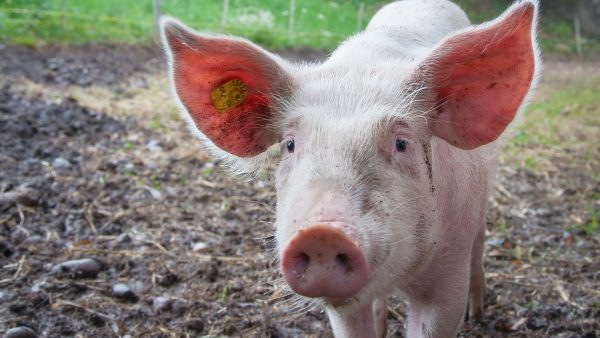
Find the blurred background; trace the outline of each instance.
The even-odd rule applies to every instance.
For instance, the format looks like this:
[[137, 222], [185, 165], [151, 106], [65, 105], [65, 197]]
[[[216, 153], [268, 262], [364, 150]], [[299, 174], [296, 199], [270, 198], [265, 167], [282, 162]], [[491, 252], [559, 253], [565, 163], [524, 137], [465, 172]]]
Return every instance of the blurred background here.
[[[278, 0], [272, 1], [250, 0], [218, 0], [204, 1], [182, 0], [90, 0], [86, 1], [66, 0], [1, 0], [0, 5], [0, 40], [24, 44], [34, 44], [56, 42], [66, 43], [103, 42], [150, 42], [153, 38], [152, 33], [156, 17], [161, 14], [176, 16], [191, 26], [203, 30], [241, 35], [270, 47], [301, 46], [324, 48], [333, 48], [340, 41], [365, 27], [372, 15], [387, 1], [375, 0], [323, 1], [317, 0]], [[542, 0], [542, 13], [541, 44], [545, 51], [567, 52], [597, 52], [600, 48], [600, 0]], [[473, 22], [481, 22], [492, 18], [513, 2], [508, 0], [456, 0], [466, 10]]]

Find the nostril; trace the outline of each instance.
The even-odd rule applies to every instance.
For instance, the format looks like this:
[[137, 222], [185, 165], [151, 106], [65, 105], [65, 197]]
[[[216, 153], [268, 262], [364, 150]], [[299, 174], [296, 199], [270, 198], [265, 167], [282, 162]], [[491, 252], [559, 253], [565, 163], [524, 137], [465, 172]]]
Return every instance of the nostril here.
[[299, 231], [289, 239], [281, 254], [280, 268], [284, 278], [293, 291], [301, 295], [313, 298], [321, 297], [343, 299], [356, 295], [367, 283], [370, 271], [366, 258], [362, 250], [352, 238], [345, 234], [343, 230], [324, 224], [320, 224], [307, 227]]
[[335, 258], [336, 264], [338, 268], [339, 268], [347, 274], [351, 273], [353, 272], [353, 268], [351, 264], [351, 259], [345, 254], [338, 254]]
[[305, 273], [308, 268], [310, 264], [310, 256], [303, 252], [300, 252], [296, 257], [293, 272], [298, 276], [299, 276]]

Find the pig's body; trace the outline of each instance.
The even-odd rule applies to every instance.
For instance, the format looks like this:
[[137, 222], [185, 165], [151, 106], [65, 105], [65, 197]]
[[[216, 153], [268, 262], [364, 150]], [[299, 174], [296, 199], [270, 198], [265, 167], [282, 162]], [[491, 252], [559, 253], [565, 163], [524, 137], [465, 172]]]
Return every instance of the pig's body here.
[[[406, 0], [391, 3], [380, 9], [371, 20], [363, 33], [351, 39], [338, 48], [329, 62], [336, 60], [338, 56], [350, 54], [356, 58], [375, 58], [381, 60], [387, 57], [396, 61], [403, 56], [406, 61], [412, 63], [417, 59], [425, 56], [437, 43], [450, 34], [469, 26], [470, 22], [462, 9], [450, 1], [444, 0]], [[359, 54], [355, 53], [358, 47], [363, 52]]]
[[498, 140], [529, 94], [538, 68], [534, 36], [536, 0], [523, 1], [486, 26], [472, 27], [462, 9], [446, 0], [407, 0], [389, 4], [376, 14], [365, 31], [344, 42], [324, 63], [313, 65], [292, 65], [246, 41], [230, 37], [197, 35], [173, 20], [163, 21], [164, 40], [171, 64], [171, 77], [179, 102], [197, 133], [216, 153], [234, 163], [246, 158], [255, 163], [272, 155], [277, 143], [281, 149], [280, 162], [276, 175], [277, 197], [277, 243], [282, 272], [289, 286], [300, 295], [323, 300], [336, 337], [382, 337], [385, 333], [388, 294], [400, 290], [409, 300], [408, 337], [452, 337], [456, 332], [469, 301], [472, 316], [481, 319], [485, 285], [482, 258], [486, 203], [495, 172]]
[[[421, 259], [410, 277], [391, 274], [387, 269], [382, 271], [382, 277], [375, 273], [361, 295], [366, 299], [380, 299], [381, 307], [393, 287], [408, 296], [411, 309], [408, 332], [409, 338], [427, 334], [432, 337], [447, 337], [454, 333], [467, 305], [466, 291], [469, 287], [468, 275], [472, 276], [473, 314], [480, 317], [485, 284], [481, 259], [487, 198], [495, 173], [497, 141], [474, 150], [459, 149], [438, 138], [432, 138], [431, 145], [432, 188], [435, 192], [431, 209], [430, 240], [434, 244], [429, 254]], [[358, 126], [351, 124], [339, 129], [341, 119], [359, 120], [368, 111], [368, 121], [380, 120], [378, 116], [388, 114], [386, 108], [372, 109], [370, 100], [363, 104], [345, 97], [359, 98], [366, 93], [377, 93], [383, 88], [395, 87], [398, 69], [412, 70], [447, 35], [469, 26], [468, 18], [458, 6], [446, 0], [408, 0], [393, 3], [382, 8], [373, 18], [365, 31], [342, 44], [329, 59], [312, 72], [308, 72], [302, 82], [311, 84], [310, 91], [314, 89], [323, 73], [332, 74], [318, 90], [327, 94], [322, 105], [330, 108], [333, 101], [340, 103], [332, 113], [313, 108], [314, 122], [313, 128], [323, 124], [323, 114], [340, 114], [328, 120], [332, 125], [323, 129], [329, 130], [342, 129], [331, 133], [332, 138], [341, 139], [338, 135], [347, 135], [351, 138], [361, 138], [353, 132]], [[373, 329], [364, 325], [365, 320], [354, 320], [337, 315], [331, 310], [332, 325], [339, 336], [356, 337], [370, 337]], [[296, 100], [303, 102], [315, 101], [315, 92]], [[360, 84], [351, 82], [357, 70], [363, 71]], [[324, 208], [333, 201], [326, 200], [311, 209]], [[354, 144], [368, 144], [368, 140], [350, 140]], [[334, 154], [324, 154], [320, 158], [335, 158]], [[389, 228], [402, 229], [401, 223]], [[362, 318], [369, 317], [371, 313], [361, 313]], [[361, 301], [355, 304], [363, 307], [366, 302]], [[432, 309], [432, 304], [446, 304]], [[345, 309], [349, 314], [356, 311]], [[287, 197], [296, 195], [284, 193]], [[369, 237], [368, 232], [361, 237]], [[303, 117], [308, 120], [306, 112]], [[340, 149], [334, 146], [329, 149]], [[317, 191], [317, 195], [325, 192]]]
[[[358, 206], [341, 200], [352, 191], [336, 191], [324, 183], [345, 176], [355, 178], [351, 161], [346, 167], [340, 164], [335, 153], [346, 144], [367, 146], [372, 143], [371, 135], [354, 132], [384, 118], [394, 109], [385, 105], [373, 105], [372, 96], [384, 89], [397, 87], [399, 70], [405, 70], [406, 76], [446, 35], [469, 26], [468, 19], [462, 10], [451, 2], [442, 0], [409, 0], [390, 4], [378, 12], [365, 31], [342, 44], [326, 62], [305, 73], [299, 82], [311, 85], [297, 91], [296, 102], [312, 102], [310, 109], [302, 110], [302, 120], [308, 130], [324, 129], [330, 131], [311, 147], [311, 155], [318, 159], [320, 175], [294, 185], [301, 188], [311, 187], [309, 192], [289, 192], [280, 186], [279, 195], [293, 200], [280, 199], [279, 205], [297, 205], [306, 204], [305, 200], [318, 201], [320, 195], [339, 194], [336, 199], [324, 199], [305, 208], [309, 210], [321, 210], [319, 216], [310, 215], [313, 219], [311, 223], [340, 218], [357, 225], [356, 232], [362, 243], [377, 242], [373, 229], [359, 220], [348, 217], [346, 209], [356, 210]], [[430, 141], [431, 188], [434, 192], [432, 200], [425, 203], [430, 209], [419, 211], [425, 214], [429, 238], [423, 241], [425, 253], [413, 262], [410, 273], [386, 268], [374, 271], [369, 282], [356, 297], [359, 301], [345, 306], [343, 310], [329, 308], [334, 330], [339, 337], [372, 337], [375, 328], [383, 325], [366, 326], [365, 322], [385, 322], [385, 300], [393, 288], [407, 295], [411, 306], [408, 337], [416, 337], [426, 332], [432, 337], [450, 337], [456, 330], [467, 304], [466, 291], [469, 287], [469, 275], [473, 276], [474, 310], [480, 314], [484, 284], [481, 258], [486, 201], [495, 170], [495, 143], [468, 151], [457, 148], [440, 139], [434, 138]], [[401, 215], [398, 220], [390, 219], [383, 237], [397, 238], [393, 232], [401, 231], [404, 220]], [[296, 227], [278, 226], [280, 238], [287, 239], [305, 223]], [[382, 266], [394, 265], [394, 248], [382, 248], [391, 252]], [[355, 180], [349, 190], [368, 191], [368, 187]], [[378, 168], [376, 158], [366, 156], [361, 160]], [[288, 220], [297, 218], [286, 213], [280, 209], [278, 219]], [[370, 299], [378, 300], [381, 310], [372, 312]], [[382, 98], [378, 102], [402, 104], [392, 98]], [[368, 177], [378, 177], [382, 174], [364, 169]], [[341, 211], [331, 210], [343, 204], [352, 205]], [[297, 175], [310, 170], [299, 166]], [[376, 199], [367, 193], [360, 199]], [[387, 186], [403, 183], [389, 180]], [[408, 200], [420, 197], [416, 195], [402, 198]], [[418, 111], [426, 111], [431, 107], [419, 107]], [[376, 312], [381, 313], [382, 318], [374, 318]], [[328, 175], [327, 167], [336, 169]], [[361, 320], [352, 319], [358, 313]], [[413, 120], [419, 116], [405, 117]], [[374, 251], [365, 247], [366, 253]], [[383, 210], [393, 208], [387, 205]], [[431, 306], [441, 303], [445, 306]]]

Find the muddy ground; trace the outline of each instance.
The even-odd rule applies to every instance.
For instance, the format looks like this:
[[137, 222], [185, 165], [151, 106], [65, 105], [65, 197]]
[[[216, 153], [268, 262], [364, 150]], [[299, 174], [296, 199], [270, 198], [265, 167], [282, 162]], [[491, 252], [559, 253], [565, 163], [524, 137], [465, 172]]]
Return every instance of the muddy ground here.
[[[206, 155], [199, 144], [189, 136], [168, 98], [161, 52], [150, 47], [97, 45], [77, 47], [49, 46], [35, 49], [0, 45], [0, 335], [14, 327], [27, 327], [43, 337], [331, 337], [329, 325], [322, 310], [298, 302], [277, 286], [281, 279], [273, 260], [274, 193], [269, 177], [246, 183], [228, 176]], [[484, 323], [465, 323], [459, 337], [596, 337], [600, 335], [600, 235], [580, 225], [597, 223], [600, 210], [600, 141], [599, 135], [584, 135], [581, 144], [560, 146], [536, 169], [518, 165], [509, 155], [504, 155], [489, 214], [485, 262], [488, 282]], [[541, 95], [551, 95], [551, 90], [584, 76], [599, 76], [600, 62], [593, 60], [549, 58], [541, 87]], [[405, 303], [395, 296], [390, 301], [388, 321], [389, 337], [403, 337]], [[323, 52], [295, 50], [286, 52], [286, 56], [305, 60], [323, 57]]]

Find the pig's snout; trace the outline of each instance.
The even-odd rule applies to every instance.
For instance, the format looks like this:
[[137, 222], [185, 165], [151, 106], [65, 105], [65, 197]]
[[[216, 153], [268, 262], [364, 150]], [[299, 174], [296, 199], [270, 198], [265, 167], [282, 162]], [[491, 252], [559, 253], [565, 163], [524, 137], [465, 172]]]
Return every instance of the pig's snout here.
[[281, 267], [283, 275], [289, 285], [296, 293], [309, 297], [346, 298], [353, 296], [366, 284], [369, 273], [369, 268], [362, 250], [357, 244], [340, 229], [327, 224], [319, 224], [300, 230], [289, 240], [282, 255]]

